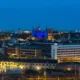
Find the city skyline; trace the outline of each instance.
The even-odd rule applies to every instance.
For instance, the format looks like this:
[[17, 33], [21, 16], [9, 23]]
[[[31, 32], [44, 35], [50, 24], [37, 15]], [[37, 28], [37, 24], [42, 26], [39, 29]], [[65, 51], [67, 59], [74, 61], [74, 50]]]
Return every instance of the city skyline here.
[[0, 80], [46, 80], [80, 80], [80, 0], [0, 0]]

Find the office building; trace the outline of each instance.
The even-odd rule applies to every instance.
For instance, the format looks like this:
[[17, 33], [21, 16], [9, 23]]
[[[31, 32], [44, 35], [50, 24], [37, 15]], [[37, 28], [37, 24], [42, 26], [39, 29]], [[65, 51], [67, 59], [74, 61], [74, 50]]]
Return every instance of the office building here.
[[7, 53], [9, 58], [24, 58], [28, 59], [29, 57], [29, 59], [36, 58], [43, 58], [42, 54], [41, 56], [42, 50], [41, 51], [40, 47], [36, 46], [38, 47], [34, 46], [19, 46], [21, 45], [17, 46], [15, 45], [13, 46], [9, 46], [5, 49], [7, 49]]
[[76, 61], [74, 62], [78, 61], [79, 63], [80, 59], [80, 45], [78, 44], [56, 44], [55, 42], [55, 44], [51, 46], [51, 58], [53, 59], [57, 59], [61, 61]]

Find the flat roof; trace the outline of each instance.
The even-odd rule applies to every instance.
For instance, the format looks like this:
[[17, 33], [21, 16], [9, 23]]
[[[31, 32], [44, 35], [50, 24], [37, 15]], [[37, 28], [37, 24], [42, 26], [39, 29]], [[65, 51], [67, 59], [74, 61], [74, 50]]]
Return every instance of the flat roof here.
[[41, 47], [39, 46], [31, 45], [27, 46], [29, 45], [25, 46], [21, 45], [13, 45], [11, 46], [7, 46], [10, 48], [14, 48], [18, 46], [19, 47], [23, 49], [41, 49]]
[[80, 62], [62, 62], [64, 63], [60, 63], [57, 65], [80, 65]]
[[58, 61], [57, 60], [45, 59], [18, 59], [6, 58], [0, 58], [0, 61], [6, 61], [19, 62], [32, 63], [58, 63]]

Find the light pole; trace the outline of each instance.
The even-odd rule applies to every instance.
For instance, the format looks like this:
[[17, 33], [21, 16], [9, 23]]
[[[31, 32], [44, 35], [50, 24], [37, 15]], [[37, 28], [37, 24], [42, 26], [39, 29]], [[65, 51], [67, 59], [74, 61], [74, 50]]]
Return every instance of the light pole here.
[[76, 77], [76, 62], [75, 64], [75, 79]]
[[4, 80], [4, 74], [3, 76], [4, 72], [5, 71], [2, 71], [2, 75], [1, 80]]
[[[41, 68], [40, 66], [37, 66], [36, 69], [38, 72], [42, 69]], [[39, 77], [39, 72], [38, 74], [38, 80], [39, 80], [40, 76]]]
[[80, 66], [79, 68], [79, 80], [80, 78]]
[[44, 67], [44, 80], [46, 80], [46, 71]]

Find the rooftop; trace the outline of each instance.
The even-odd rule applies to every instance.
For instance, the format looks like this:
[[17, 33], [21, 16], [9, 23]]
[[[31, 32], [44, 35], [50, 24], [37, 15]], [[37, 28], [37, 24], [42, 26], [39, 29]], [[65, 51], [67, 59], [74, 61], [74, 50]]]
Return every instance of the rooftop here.
[[34, 63], [57, 63], [57, 60], [44, 59], [17, 59], [5, 58], [0, 58], [0, 61], [10, 61], [17, 62], [21, 62]]

